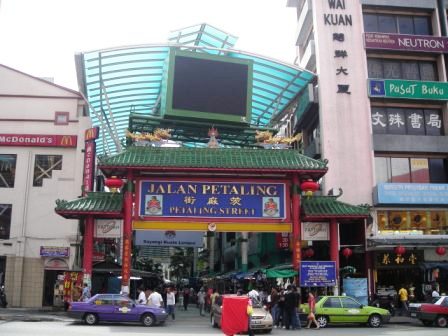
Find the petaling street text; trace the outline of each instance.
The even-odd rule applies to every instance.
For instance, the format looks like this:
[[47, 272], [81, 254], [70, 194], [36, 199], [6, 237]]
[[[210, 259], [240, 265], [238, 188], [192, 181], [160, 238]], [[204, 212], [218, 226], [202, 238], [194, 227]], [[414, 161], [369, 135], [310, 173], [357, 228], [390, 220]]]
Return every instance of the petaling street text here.
[[256, 185], [236, 184], [238, 185], [230, 184], [203, 184], [199, 185], [190, 183], [186, 184], [175, 184], [167, 183], [163, 184], [157, 183], [150, 183], [146, 193], [151, 194], [189, 194], [218, 195], [235, 195], [258, 196], [278, 196], [279, 192], [276, 185]]
[[243, 215], [250, 215], [255, 216], [255, 209], [251, 208], [225, 208], [203, 207], [192, 207], [170, 206], [167, 215], [228, 215], [236, 215], [240, 216]]

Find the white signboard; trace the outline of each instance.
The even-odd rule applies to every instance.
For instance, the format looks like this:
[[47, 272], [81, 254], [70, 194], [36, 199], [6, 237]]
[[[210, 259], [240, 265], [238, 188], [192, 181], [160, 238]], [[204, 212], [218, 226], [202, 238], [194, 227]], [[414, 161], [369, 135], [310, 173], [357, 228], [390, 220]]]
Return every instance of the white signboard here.
[[327, 222], [303, 222], [302, 225], [302, 240], [320, 241], [325, 240], [329, 240], [329, 223]]
[[136, 235], [135, 244], [142, 246], [163, 246], [186, 247], [203, 247], [203, 232], [174, 231], [151, 231], [137, 230]]
[[122, 220], [118, 219], [98, 219], [95, 223], [95, 235], [93, 235], [97, 238], [120, 238], [121, 236]]

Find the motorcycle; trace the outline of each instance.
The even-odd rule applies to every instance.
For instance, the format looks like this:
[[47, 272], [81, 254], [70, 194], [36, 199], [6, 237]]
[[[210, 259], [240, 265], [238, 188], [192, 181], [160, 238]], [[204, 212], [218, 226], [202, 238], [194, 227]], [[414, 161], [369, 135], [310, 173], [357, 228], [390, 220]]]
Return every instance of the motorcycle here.
[[6, 296], [5, 289], [4, 285], [3, 284], [0, 288], [0, 307], [5, 308], [6, 308], [8, 304]]

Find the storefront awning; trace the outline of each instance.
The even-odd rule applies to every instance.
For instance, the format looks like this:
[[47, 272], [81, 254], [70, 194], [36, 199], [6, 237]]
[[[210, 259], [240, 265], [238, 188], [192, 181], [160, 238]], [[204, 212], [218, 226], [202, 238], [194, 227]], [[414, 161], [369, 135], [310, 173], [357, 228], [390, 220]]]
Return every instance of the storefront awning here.
[[442, 240], [446, 240], [446, 235], [403, 235], [397, 234], [395, 235], [385, 235], [370, 237], [367, 240], [367, 246], [372, 249], [376, 249], [393, 248], [398, 245], [401, 245], [405, 247], [435, 247], [440, 246]]
[[362, 205], [353, 205], [336, 200], [338, 196], [312, 196], [310, 197], [302, 197], [301, 201], [302, 215], [302, 220], [313, 220], [346, 219], [366, 219], [369, 215], [369, 207]]
[[425, 270], [431, 270], [436, 268], [443, 269], [447, 271], [448, 271], [448, 261], [435, 261], [431, 262], [424, 262], [420, 263], [419, 267]]

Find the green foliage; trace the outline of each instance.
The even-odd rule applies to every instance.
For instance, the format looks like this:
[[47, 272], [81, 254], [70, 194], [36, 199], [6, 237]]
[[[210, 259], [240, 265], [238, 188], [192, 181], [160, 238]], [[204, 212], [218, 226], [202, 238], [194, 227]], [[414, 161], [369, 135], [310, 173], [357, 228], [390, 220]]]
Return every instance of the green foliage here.
[[162, 265], [159, 263], [154, 263], [153, 259], [141, 257], [136, 257], [135, 261], [134, 262], [134, 268], [138, 270], [149, 272], [151, 272], [160, 275], [161, 277], [163, 273], [162, 269]]
[[194, 254], [193, 253], [193, 248], [183, 248], [175, 247], [175, 252], [171, 255], [170, 266], [171, 273], [173, 277], [179, 280], [186, 277], [190, 277], [191, 270], [193, 263]]

